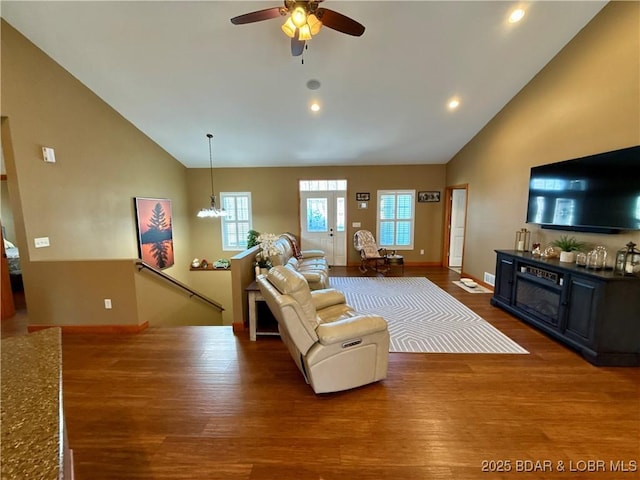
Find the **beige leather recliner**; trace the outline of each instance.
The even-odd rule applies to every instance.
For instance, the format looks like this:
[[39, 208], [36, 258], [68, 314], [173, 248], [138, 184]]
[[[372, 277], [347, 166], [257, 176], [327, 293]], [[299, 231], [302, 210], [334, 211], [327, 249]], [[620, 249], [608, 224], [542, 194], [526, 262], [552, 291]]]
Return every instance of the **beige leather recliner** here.
[[301, 274], [307, 281], [311, 290], [315, 290], [329, 288], [330, 284], [329, 279], [329, 266], [326, 260], [324, 251], [320, 250], [301, 250], [299, 249], [296, 237], [289, 233], [285, 233], [280, 235], [275, 244], [280, 251], [280, 253], [271, 257], [272, 266], [284, 265]]
[[333, 289], [311, 290], [301, 274], [283, 266], [275, 266], [265, 275], [260, 275], [257, 280], [261, 292], [277, 321], [280, 334], [296, 364], [315, 393], [335, 392], [361, 386], [386, 378], [389, 352], [389, 335], [386, 321], [380, 316], [368, 314], [358, 314], [351, 306], [347, 305], [343, 293]]

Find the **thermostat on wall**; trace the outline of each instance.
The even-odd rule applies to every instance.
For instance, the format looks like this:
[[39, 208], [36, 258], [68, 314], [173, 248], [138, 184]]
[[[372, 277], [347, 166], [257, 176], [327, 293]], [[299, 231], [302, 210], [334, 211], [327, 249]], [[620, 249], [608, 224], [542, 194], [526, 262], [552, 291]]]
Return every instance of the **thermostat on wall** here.
[[44, 162], [50, 163], [54, 163], [56, 162], [55, 158], [54, 149], [49, 147], [42, 147], [43, 155]]

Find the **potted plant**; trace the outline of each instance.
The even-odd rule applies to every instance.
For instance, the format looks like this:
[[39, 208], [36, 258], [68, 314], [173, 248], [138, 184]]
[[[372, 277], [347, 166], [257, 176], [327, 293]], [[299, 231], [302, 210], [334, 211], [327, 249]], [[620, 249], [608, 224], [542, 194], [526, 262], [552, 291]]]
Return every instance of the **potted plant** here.
[[252, 229], [248, 231], [247, 238], [247, 249], [251, 248], [259, 244], [258, 237], [260, 236], [260, 232], [257, 231]]
[[559, 238], [553, 241], [551, 245], [560, 249], [561, 250], [560, 257], [560, 262], [569, 263], [575, 262], [575, 252], [581, 250], [586, 246], [585, 242], [578, 241], [575, 237], [566, 235], [564, 235]]

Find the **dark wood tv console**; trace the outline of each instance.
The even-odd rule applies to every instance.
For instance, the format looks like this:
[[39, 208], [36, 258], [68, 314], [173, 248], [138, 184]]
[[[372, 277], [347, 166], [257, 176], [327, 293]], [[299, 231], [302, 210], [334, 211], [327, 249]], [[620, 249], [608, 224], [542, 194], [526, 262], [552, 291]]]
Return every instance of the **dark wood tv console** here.
[[557, 259], [544, 259], [525, 252], [497, 250], [495, 289], [490, 303], [505, 310], [579, 352], [591, 363], [601, 366], [640, 366], [640, 277], [622, 276], [610, 270], [593, 270], [562, 262]]

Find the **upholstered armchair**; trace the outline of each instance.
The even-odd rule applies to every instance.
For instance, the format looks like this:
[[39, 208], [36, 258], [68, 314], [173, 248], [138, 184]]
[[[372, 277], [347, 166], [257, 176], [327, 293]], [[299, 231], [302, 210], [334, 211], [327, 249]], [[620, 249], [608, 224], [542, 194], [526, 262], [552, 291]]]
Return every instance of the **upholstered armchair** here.
[[260, 275], [257, 280], [261, 293], [278, 322], [279, 332], [294, 361], [315, 393], [335, 392], [361, 386], [384, 379], [387, 373], [389, 345], [389, 335], [386, 322], [381, 316], [357, 313], [351, 306], [347, 305], [343, 293], [333, 289], [311, 290], [301, 274], [283, 266], [275, 266], [265, 275]]

